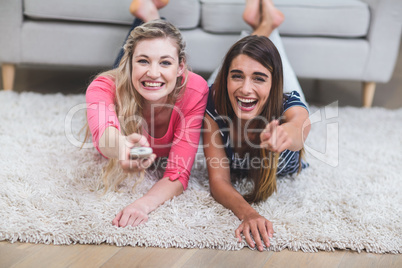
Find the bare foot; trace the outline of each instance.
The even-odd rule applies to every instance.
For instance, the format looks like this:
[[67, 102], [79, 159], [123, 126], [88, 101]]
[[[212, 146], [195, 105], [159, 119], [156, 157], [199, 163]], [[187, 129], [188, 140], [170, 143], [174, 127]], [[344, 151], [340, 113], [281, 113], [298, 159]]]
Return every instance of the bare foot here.
[[154, 4], [158, 10], [166, 6], [169, 2], [169, 0], [152, 0]]
[[283, 22], [285, 18], [283, 13], [278, 9], [275, 6], [272, 1], [273, 0], [262, 0], [262, 5], [264, 6], [265, 4], [266, 10], [262, 9], [264, 13], [265, 12], [269, 12], [268, 13], [272, 20], [272, 25], [273, 29], [272, 30], [276, 28]]
[[246, 5], [243, 14], [243, 20], [253, 28], [253, 29], [257, 28], [260, 23], [261, 19], [261, 0], [246, 0]]
[[132, 2], [130, 5], [129, 9], [131, 14], [137, 18], [138, 18], [146, 22], [160, 18], [159, 16], [158, 9], [163, 7], [170, 1], [168, 0], [132, 0]]
[[279, 10], [273, 5], [272, 0], [260, 0], [262, 1], [261, 12], [261, 21], [258, 25], [258, 26], [254, 28], [254, 30], [253, 34], [256, 35], [261, 35], [269, 37], [273, 30], [279, 26], [283, 21], [284, 17], [283, 13]]

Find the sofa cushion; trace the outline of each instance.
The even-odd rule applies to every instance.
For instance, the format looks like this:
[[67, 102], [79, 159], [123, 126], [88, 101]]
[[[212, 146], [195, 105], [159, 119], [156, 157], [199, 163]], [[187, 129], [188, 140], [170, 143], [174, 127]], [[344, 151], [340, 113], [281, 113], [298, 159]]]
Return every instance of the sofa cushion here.
[[[133, 17], [129, 12], [129, 7], [132, 0], [120, 0], [116, 1], [106, 0], [24, 0], [24, 15], [34, 19], [49, 20], [60, 20], [71, 21], [90, 22], [132, 25]], [[160, 14], [165, 17], [181, 29], [190, 29], [198, 26], [200, 18], [200, 5], [199, 0], [171, 0], [170, 4], [161, 10]]]
[[[367, 4], [358, 0], [276, 0], [274, 2], [277, 8], [281, 10], [285, 16], [285, 21], [279, 28], [281, 35], [307, 36], [323, 36], [346, 37], [358, 37], [365, 36], [368, 31], [370, 19], [370, 12]], [[242, 19], [245, 1], [243, 0], [201, 0], [201, 23], [204, 30], [214, 33], [237, 33], [243, 30], [252, 30]]]

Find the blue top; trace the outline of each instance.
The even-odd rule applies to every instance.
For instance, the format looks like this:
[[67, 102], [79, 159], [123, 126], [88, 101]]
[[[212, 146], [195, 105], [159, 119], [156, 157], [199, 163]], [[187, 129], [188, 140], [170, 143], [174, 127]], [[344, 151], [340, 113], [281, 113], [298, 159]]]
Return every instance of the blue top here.
[[[231, 171], [238, 172], [246, 174], [250, 168], [251, 162], [250, 164], [249, 154], [246, 154], [244, 158], [240, 158], [237, 154], [233, 152], [233, 148], [230, 146], [229, 127], [226, 120], [217, 113], [214, 102], [212, 90], [210, 89], [206, 111], [211, 118], [218, 124], [224, 147], [227, 156], [230, 162]], [[297, 172], [299, 168], [299, 151], [284, 150], [280, 155], [278, 161], [277, 176], [283, 176]], [[283, 113], [290, 108], [298, 106], [305, 108], [308, 112], [307, 106], [301, 101], [299, 93], [293, 90], [291, 93], [283, 95]], [[309, 165], [303, 161], [301, 163], [303, 169]]]

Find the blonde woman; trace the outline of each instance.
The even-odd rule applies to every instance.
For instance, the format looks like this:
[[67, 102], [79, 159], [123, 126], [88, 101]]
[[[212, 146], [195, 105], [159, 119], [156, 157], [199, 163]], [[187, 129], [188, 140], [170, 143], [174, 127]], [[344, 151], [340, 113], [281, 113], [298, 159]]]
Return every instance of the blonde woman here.
[[[187, 70], [186, 62], [185, 45], [179, 30], [171, 24], [162, 20], [155, 20], [136, 27], [130, 34], [124, 46], [124, 53], [117, 68], [100, 74], [89, 86], [86, 92], [88, 125], [91, 133], [94, 145], [103, 156], [110, 159], [103, 176], [105, 189], [115, 189], [126, 177], [127, 173], [142, 171], [151, 165], [157, 157], [168, 157], [163, 177], [142, 197], [130, 204], [120, 211], [112, 221], [113, 225], [121, 227], [138, 225], [148, 220], [148, 214], [166, 201], [180, 194], [186, 189], [199, 142], [200, 130], [208, 96], [208, 86], [203, 78]], [[144, 160], [130, 158], [130, 150], [135, 147], [151, 147], [154, 153]]]

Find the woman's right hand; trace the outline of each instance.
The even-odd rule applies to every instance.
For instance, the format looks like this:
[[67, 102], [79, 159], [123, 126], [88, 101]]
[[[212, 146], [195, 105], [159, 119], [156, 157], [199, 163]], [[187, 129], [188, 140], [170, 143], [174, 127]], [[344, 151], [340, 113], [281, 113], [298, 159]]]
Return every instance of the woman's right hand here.
[[154, 154], [144, 159], [130, 159], [130, 150], [134, 147], [150, 147], [150, 146], [146, 138], [142, 135], [135, 133], [126, 136], [122, 136], [119, 143], [119, 161], [120, 165], [124, 172], [130, 173], [135, 172], [141, 171], [146, 169], [152, 165], [156, 158], [156, 155]]
[[[242, 240], [241, 235], [242, 232], [248, 245], [253, 248], [256, 246], [259, 251], [263, 251], [263, 246], [262, 242], [264, 242], [265, 246], [268, 247], [270, 246], [270, 241], [269, 239], [273, 237], [274, 231], [272, 223], [268, 220], [256, 212], [252, 212], [245, 217], [242, 222], [236, 230], [235, 234], [239, 241], [240, 242]], [[251, 236], [253, 236], [254, 242]]]

